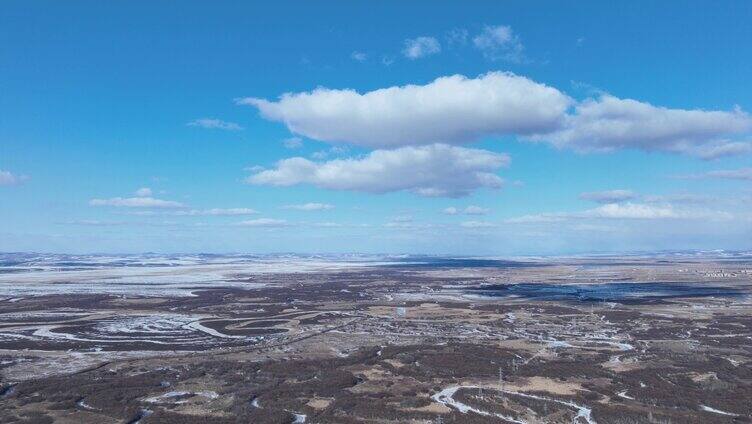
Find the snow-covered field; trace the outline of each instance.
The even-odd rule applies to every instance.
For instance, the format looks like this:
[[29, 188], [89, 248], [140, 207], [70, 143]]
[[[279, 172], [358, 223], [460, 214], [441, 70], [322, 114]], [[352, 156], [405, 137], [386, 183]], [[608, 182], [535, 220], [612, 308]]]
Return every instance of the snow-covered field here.
[[19, 297], [58, 294], [83, 294], [104, 293], [108, 294], [170, 297], [179, 296], [190, 296], [193, 290], [209, 287], [232, 287], [249, 288], [260, 287], [259, 283], [249, 282], [248, 279], [260, 274], [330, 272], [354, 268], [383, 265], [393, 263], [385, 258], [369, 256], [310, 256], [288, 255], [263, 256], [243, 255], [194, 255], [190, 256], [168, 255], [126, 255], [122, 256], [84, 255], [78, 256], [64, 255], [0, 254], [0, 297], [7, 301], [12, 301]]

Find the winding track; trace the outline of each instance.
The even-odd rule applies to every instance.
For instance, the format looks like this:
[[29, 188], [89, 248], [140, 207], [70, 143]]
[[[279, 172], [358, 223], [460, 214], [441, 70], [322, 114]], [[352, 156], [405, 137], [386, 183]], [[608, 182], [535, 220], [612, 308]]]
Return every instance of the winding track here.
[[[523, 421], [501, 414], [480, 410], [456, 400], [453, 397], [458, 390], [463, 389], [479, 389], [479, 386], [471, 385], [461, 385], [459, 386], [450, 386], [435, 394], [431, 398], [435, 401], [443, 405], [454, 408], [463, 413], [472, 412], [486, 416], [494, 416], [503, 420], [517, 424], [529, 424], [525, 421]], [[592, 410], [585, 406], [579, 405], [573, 402], [561, 400], [540, 396], [519, 392], [500, 389], [494, 389], [500, 392], [545, 401], [561, 404], [573, 408], [578, 412], [572, 423], [577, 423], [581, 417], [587, 424], [598, 424], [592, 417]]]

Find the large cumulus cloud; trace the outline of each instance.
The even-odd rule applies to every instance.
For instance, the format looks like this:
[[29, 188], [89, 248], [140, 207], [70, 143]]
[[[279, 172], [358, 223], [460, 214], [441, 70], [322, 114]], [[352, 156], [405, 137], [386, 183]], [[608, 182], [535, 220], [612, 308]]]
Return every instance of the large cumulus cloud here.
[[556, 88], [511, 73], [492, 72], [473, 78], [456, 75], [442, 77], [424, 85], [395, 86], [362, 93], [354, 90], [319, 88], [309, 92], [285, 93], [276, 101], [257, 98], [240, 98], [237, 103], [255, 106], [266, 119], [284, 123], [293, 133], [329, 143], [344, 143], [376, 149], [423, 145], [436, 143], [459, 144], [472, 142], [484, 137], [510, 135], [526, 140], [550, 143], [556, 147], [585, 152], [631, 149], [685, 154], [708, 159], [751, 152], [752, 147], [749, 142], [752, 120], [749, 114], [737, 108], [728, 111], [672, 108], [663, 107], [632, 99], [624, 99], [606, 94], [578, 102]]
[[382, 193], [406, 190], [424, 196], [462, 197], [479, 188], [500, 188], [504, 181], [495, 173], [510, 162], [508, 156], [484, 150], [466, 148], [441, 144], [424, 146], [411, 146], [390, 150], [376, 150], [363, 157], [316, 162], [300, 157], [289, 158], [279, 161], [274, 169], [257, 172], [246, 179], [247, 183], [257, 185], [288, 186], [308, 184], [327, 189]]

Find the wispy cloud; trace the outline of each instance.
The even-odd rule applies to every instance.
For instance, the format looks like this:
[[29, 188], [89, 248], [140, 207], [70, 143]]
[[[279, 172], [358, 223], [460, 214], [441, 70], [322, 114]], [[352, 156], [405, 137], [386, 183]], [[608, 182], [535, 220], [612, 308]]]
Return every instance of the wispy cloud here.
[[368, 56], [366, 53], [358, 51], [353, 51], [350, 56], [351, 58], [352, 59], [359, 62], [363, 62], [367, 60]]
[[482, 52], [485, 57], [491, 60], [504, 60], [509, 62], [518, 63], [526, 61], [524, 54], [524, 47], [518, 36], [514, 32], [510, 26], [502, 25], [496, 26], [485, 26], [480, 34], [473, 38], [473, 45]]
[[284, 220], [280, 219], [262, 218], [257, 219], [249, 220], [239, 222], [237, 225], [241, 226], [252, 227], [258, 227], [273, 228], [290, 226], [291, 224]]
[[547, 213], [522, 216], [505, 220], [505, 223], [514, 224], [545, 223], [551, 223], [569, 220], [595, 219], [614, 220], [657, 220], [680, 219], [690, 220], [695, 219], [716, 219], [725, 220], [733, 217], [730, 213], [722, 211], [692, 210], [678, 209], [669, 204], [660, 204], [628, 203], [609, 203], [582, 212], [564, 213]]
[[244, 129], [243, 127], [236, 123], [224, 121], [219, 119], [209, 118], [201, 118], [190, 122], [187, 124], [188, 126], [204, 128], [209, 129], [217, 129], [229, 131], [239, 131]]
[[484, 215], [491, 211], [490, 210], [490, 209], [472, 205], [469, 206], [468, 206], [464, 209], [464, 213], [468, 215]]
[[403, 55], [409, 59], [413, 60], [440, 53], [441, 51], [441, 46], [438, 40], [434, 37], [422, 36], [412, 39], [407, 39], [404, 43], [404, 47], [402, 51]]
[[152, 188], [144, 187], [137, 190], [136, 189], [135, 195], [138, 197], [148, 197], [152, 196], [153, 193], [151, 189]]
[[637, 196], [631, 190], [618, 189], [614, 190], [580, 193], [579, 198], [584, 200], [593, 201], [599, 203], [612, 203], [621, 202], [634, 199]]
[[392, 220], [381, 225], [385, 228], [393, 229], [414, 230], [423, 230], [434, 229], [440, 226], [435, 224], [429, 223], [423, 223], [415, 222], [411, 219], [406, 221], [396, 220]]
[[661, 219], [670, 218], [689, 217], [690, 215], [677, 212], [672, 206], [659, 206], [642, 204], [626, 203], [609, 203], [587, 211], [582, 214], [582, 217], [587, 217], [611, 219]]
[[712, 160], [729, 156], [735, 156], [752, 153], [752, 143], [748, 142], [738, 142], [726, 140], [721, 140], [704, 145], [698, 146], [691, 151], [693, 155], [705, 160]]
[[237, 216], [258, 214], [259, 212], [250, 208], [212, 208], [210, 209], [193, 209], [185, 211], [177, 211], [168, 213], [175, 216]]
[[446, 34], [446, 40], [449, 47], [461, 47], [466, 45], [468, 41], [469, 31], [463, 28], [455, 28], [450, 30]]
[[303, 140], [299, 137], [291, 137], [283, 140], [283, 145], [285, 148], [293, 150], [293, 149], [297, 149], [303, 146]]
[[0, 170], [0, 186], [12, 186], [19, 185], [28, 180], [28, 177], [24, 175], [16, 175], [8, 171]]
[[170, 221], [114, 221], [92, 220], [74, 220], [59, 222], [57, 224], [69, 225], [86, 226], [109, 227], [120, 227], [124, 226], [141, 227], [185, 227], [194, 228], [207, 226], [207, 224], [201, 223], [189, 223]]
[[724, 170], [716, 170], [698, 174], [687, 175], [679, 176], [680, 179], [707, 179], [711, 178], [716, 179], [724, 179], [739, 180], [752, 181], [752, 168], [738, 168], [740, 169]]
[[135, 191], [135, 197], [124, 198], [122, 197], [117, 197], [106, 199], [93, 199], [89, 201], [89, 205], [94, 206], [107, 206], [133, 208], [156, 209], [177, 209], [186, 208], [185, 204], [175, 201], [157, 199], [152, 197], [152, 190], [147, 187], [142, 187]]
[[466, 228], [490, 228], [498, 226], [498, 225], [490, 222], [484, 221], [465, 221], [460, 224], [461, 227]]
[[109, 206], [116, 207], [139, 208], [154, 208], [158, 209], [165, 208], [169, 209], [180, 208], [185, 208], [186, 206], [182, 203], [175, 201], [163, 200], [150, 197], [133, 197], [129, 198], [116, 197], [108, 199], [93, 199], [88, 202], [92, 206]]
[[112, 221], [90, 220], [74, 220], [70, 221], [66, 221], [60, 222], [58, 224], [68, 225], [91, 226], [118, 226], [129, 225], [130, 223], [126, 221]]
[[646, 195], [641, 197], [641, 200], [648, 203], [673, 203], [698, 204], [709, 203], [721, 200], [713, 196], [684, 193], [678, 194], [660, 195]]
[[318, 160], [322, 160], [327, 158], [331, 156], [338, 156], [343, 155], [348, 152], [347, 147], [341, 146], [333, 146], [326, 150], [317, 151], [311, 154], [311, 157]]
[[447, 215], [456, 215], [460, 214], [471, 215], [484, 215], [490, 212], [490, 209], [477, 206], [473, 205], [469, 205], [463, 209], [459, 209], [455, 207], [450, 207], [443, 209], [443, 213]]
[[312, 202], [310, 203], [300, 204], [288, 205], [281, 207], [284, 209], [289, 209], [303, 211], [319, 211], [330, 210], [335, 208], [335, 206], [330, 204], [324, 203], [316, 203]]

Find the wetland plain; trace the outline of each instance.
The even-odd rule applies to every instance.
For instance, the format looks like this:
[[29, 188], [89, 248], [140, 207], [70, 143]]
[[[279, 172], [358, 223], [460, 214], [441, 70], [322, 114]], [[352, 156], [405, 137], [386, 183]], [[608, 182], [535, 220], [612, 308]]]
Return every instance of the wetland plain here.
[[442, 423], [736, 423], [752, 421], [752, 256], [742, 253], [712, 253], [506, 259], [367, 256], [307, 256], [195, 255], [83, 256], [3, 254], [0, 264], [0, 422], [33, 423], [191, 423], [296, 423]]

